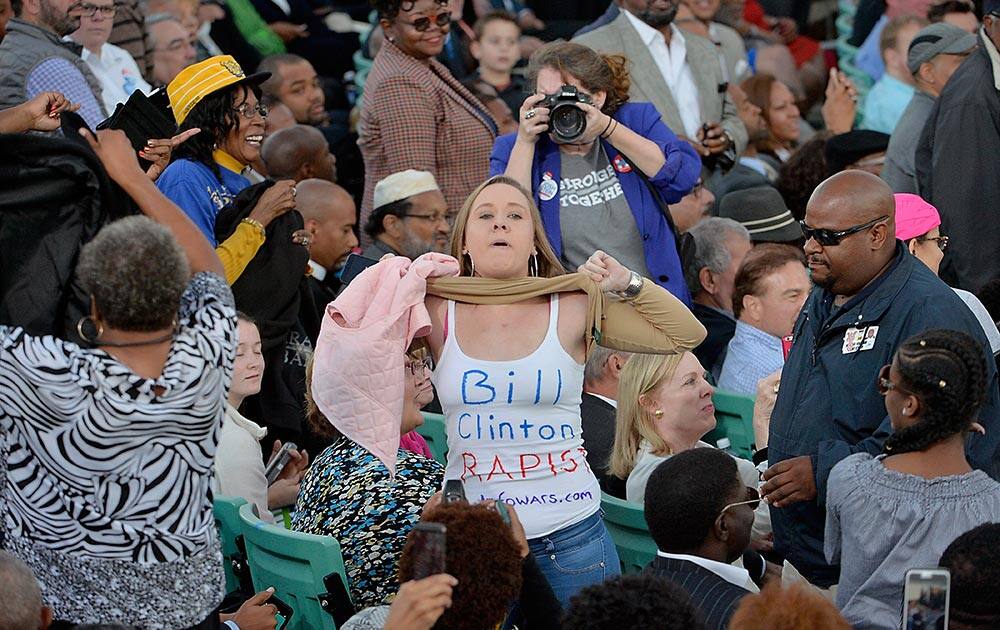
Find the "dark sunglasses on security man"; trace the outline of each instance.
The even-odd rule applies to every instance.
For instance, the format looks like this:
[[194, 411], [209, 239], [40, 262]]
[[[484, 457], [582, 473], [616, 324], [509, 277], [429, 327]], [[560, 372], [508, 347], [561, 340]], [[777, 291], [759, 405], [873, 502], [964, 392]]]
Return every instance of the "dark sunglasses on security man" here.
[[806, 240], [812, 239], [824, 247], [835, 246], [840, 244], [842, 240], [854, 234], [861, 232], [889, 219], [889, 216], [882, 216], [868, 222], [838, 231], [820, 228], [811, 228], [804, 221], [800, 221], [799, 223]]
[[424, 16], [417, 18], [411, 22], [402, 21], [412, 27], [419, 32], [426, 32], [430, 28], [432, 21], [439, 27], [443, 28], [451, 22], [451, 14], [449, 11], [445, 11], [432, 18]]

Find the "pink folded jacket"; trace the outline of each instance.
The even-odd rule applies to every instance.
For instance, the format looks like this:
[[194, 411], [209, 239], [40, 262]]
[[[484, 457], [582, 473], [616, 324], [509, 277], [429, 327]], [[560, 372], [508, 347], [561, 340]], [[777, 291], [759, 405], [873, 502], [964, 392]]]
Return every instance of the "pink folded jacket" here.
[[312, 394], [318, 408], [338, 431], [379, 458], [394, 476], [399, 442], [403, 406], [405, 352], [414, 338], [425, 336], [431, 332], [430, 317], [424, 305], [427, 278], [458, 276], [459, 264], [453, 257], [432, 253], [411, 261], [403, 257], [393, 257], [364, 270], [327, 308], [315, 349], [312, 382]]

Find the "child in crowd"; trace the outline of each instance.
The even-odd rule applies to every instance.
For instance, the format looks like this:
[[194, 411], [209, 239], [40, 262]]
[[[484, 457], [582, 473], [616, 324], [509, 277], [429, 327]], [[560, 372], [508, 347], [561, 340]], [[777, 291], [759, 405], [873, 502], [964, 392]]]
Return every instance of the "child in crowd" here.
[[511, 112], [518, 112], [525, 97], [525, 82], [523, 77], [513, 75], [512, 70], [521, 57], [520, 42], [521, 31], [515, 18], [503, 11], [496, 11], [487, 14], [478, 20], [474, 26], [475, 38], [471, 45], [471, 53], [479, 63], [478, 77], [496, 89], [498, 95], [508, 106]]
[[973, 470], [964, 453], [970, 431], [983, 429], [975, 424], [989, 384], [983, 346], [964, 332], [931, 329], [902, 343], [891, 365], [884, 366], [876, 384], [883, 396], [893, 432], [885, 440], [882, 455], [875, 457], [863, 451], [847, 457], [833, 468], [828, 481], [825, 550], [828, 562], [842, 562], [836, 602], [847, 620], [857, 627], [895, 629], [901, 625], [903, 598], [903, 577], [908, 569], [935, 566], [941, 552], [956, 536], [980, 524], [1000, 520], [1000, 486], [981, 470]]

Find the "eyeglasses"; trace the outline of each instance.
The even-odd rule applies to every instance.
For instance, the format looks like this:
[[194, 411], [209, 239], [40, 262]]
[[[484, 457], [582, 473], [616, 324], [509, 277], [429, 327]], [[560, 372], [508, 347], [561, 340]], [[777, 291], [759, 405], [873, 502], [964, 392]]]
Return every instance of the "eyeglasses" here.
[[248, 104], [244, 103], [239, 107], [233, 109], [245, 118], [249, 120], [253, 119], [255, 114], [259, 114], [262, 118], [266, 118], [269, 112], [267, 107], [259, 103], [252, 108]]
[[896, 390], [905, 394], [910, 394], [912, 393], [891, 381], [889, 377], [891, 367], [888, 363], [880, 369], [877, 380], [878, 390], [880, 394], [884, 396], [890, 392], [888, 391]]
[[804, 221], [800, 221], [800, 226], [807, 241], [811, 238], [824, 247], [834, 246], [839, 245], [843, 239], [854, 234], [861, 232], [889, 219], [886, 214], [869, 222], [838, 231], [820, 228], [811, 228]]
[[917, 237], [918, 242], [932, 241], [936, 242], [938, 247], [942, 252], [946, 250], [949, 242], [949, 236], [939, 236], [937, 237]]
[[81, 11], [82, 11], [81, 15], [85, 17], [92, 18], [99, 12], [103, 18], [110, 18], [114, 16], [116, 12], [116, 8], [113, 4], [108, 6], [100, 6], [88, 3], [80, 4]]
[[445, 11], [432, 18], [425, 16], [417, 18], [412, 22], [407, 22], [404, 20], [399, 20], [402, 22], [412, 27], [419, 32], [426, 32], [430, 28], [432, 21], [439, 27], [443, 28], [451, 22], [451, 14], [449, 11]]
[[423, 374], [427, 372], [432, 371], [433, 367], [432, 359], [428, 357], [417, 359], [409, 359], [406, 364], [407, 370], [414, 376]]
[[759, 506], [761, 500], [760, 495], [757, 489], [750, 487], [746, 487], [746, 496], [749, 497], [747, 500], [729, 504], [723, 507], [719, 515], [723, 515], [729, 509], [737, 506], [746, 505], [750, 506], [752, 510], [756, 510]]
[[448, 214], [434, 214], [430, 215], [416, 214], [402, 214], [401, 217], [422, 219], [430, 223], [444, 222], [448, 223]]

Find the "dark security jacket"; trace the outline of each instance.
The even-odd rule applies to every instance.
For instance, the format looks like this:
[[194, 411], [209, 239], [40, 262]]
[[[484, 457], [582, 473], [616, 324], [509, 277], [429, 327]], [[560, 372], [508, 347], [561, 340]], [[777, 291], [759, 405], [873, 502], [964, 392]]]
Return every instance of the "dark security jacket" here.
[[[833, 295], [821, 288], [813, 289], [795, 326], [793, 344], [783, 371], [779, 395], [770, 421], [768, 456], [769, 465], [797, 456], [811, 456], [817, 485], [817, 500], [771, 510], [776, 549], [808, 579], [822, 587], [837, 583], [839, 567], [826, 565], [823, 549], [824, 511], [827, 478], [833, 466], [852, 453], [863, 451], [878, 455], [892, 428], [875, 382], [880, 368], [890, 363], [897, 347], [911, 336], [930, 329], [950, 329], [964, 331], [990, 348], [981, 326], [959, 297], [897, 241], [896, 259], [887, 271], [861, 293], [840, 307], [832, 307]], [[986, 360], [988, 372], [988, 396], [980, 414], [980, 422], [986, 429], [986, 435], [972, 435], [967, 451], [970, 463], [997, 480], [1000, 472], [996, 455], [1000, 441], [1000, 403], [995, 362]], [[869, 350], [864, 343], [844, 342], [849, 329], [865, 329], [879, 327]]]

